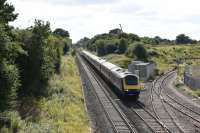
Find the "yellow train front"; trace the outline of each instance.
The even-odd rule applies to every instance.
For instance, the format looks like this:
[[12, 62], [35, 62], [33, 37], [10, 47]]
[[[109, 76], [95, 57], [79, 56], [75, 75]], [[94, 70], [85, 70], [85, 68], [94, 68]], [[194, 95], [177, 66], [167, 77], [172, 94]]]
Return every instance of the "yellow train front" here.
[[142, 88], [142, 86], [139, 82], [139, 77], [136, 75], [130, 74], [126, 74], [126, 75], [123, 79], [123, 87], [124, 95], [126, 95], [138, 97]]

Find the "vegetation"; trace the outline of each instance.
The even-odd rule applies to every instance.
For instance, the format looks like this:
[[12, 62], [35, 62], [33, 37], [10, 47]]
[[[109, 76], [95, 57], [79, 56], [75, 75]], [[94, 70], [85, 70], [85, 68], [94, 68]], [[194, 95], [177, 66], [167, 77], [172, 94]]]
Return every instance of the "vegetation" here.
[[29, 117], [25, 117], [23, 120], [18, 111], [6, 112], [6, 116], [10, 119], [9, 122], [10, 127], [5, 126], [1, 127], [0, 132], [15, 132], [13, 131], [22, 132], [31, 132], [35, 133], [40, 132], [44, 133], [47, 132], [57, 132], [64, 133], [68, 132], [73, 133], [87, 133], [89, 128], [88, 125], [88, 121], [87, 117], [85, 110], [83, 97], [82, 95], [80, 79], [78, 73], [73, 57], [69, 56], [64, 56], [66, 57], [62, 57], [61, 74], [57, 74], [51, 77], [49, 81], [49, 90], [51, 90], [49, 97], [44, 97], [39, 100], [35, 100], [31, 98], [25, 98], [22, 106], [23, 112]]
[[179, 44], [189, 44], [196, 43], [196, 40], [193, 40], [189, 38], [191, 37], [184, 35], [186, 34], [181, 34], [177, 36], [176, 39], [176, 43]]
[[137, 60], [147, 61], [148, 60], [148, 56], [147, 52], [145, 48], [142, 44], [137, 44], [133, 50], [132, 52], [134, 52], [131, 54], [135, 54], [137, 58]]
[[110, 62], [114, 64], [116, 64], [121, 67], [127, 69], [129, 63], [130, 65], [131, 61], [131, 58], [128, 57], [122, 54], [110, 54], [106, 56], [103, 56], [103, 58], [104, 58]]
[[156, 63], [157, 67], [156, 72], [158, 75], [162, 74], [167, 71], [178, 67], [178, 75], [179, 75], [178, 79], [182, 79], [185, 66], [195, 64], [200, 64], [199, 60], [191, 59], [194, 58], [200, 58], [200, 50], [199, 41], [192, 39], [188, 36], [184, 34], [178, 35], [175, 40], [171, 40], [163, 38], [156, 36], [152, 38], [150, 37], [140, 37], [135, 34], [122, 32], [120, 29], [116, 28], [117, 29], [110, 30], [109, 33], [105, 33], [97, 35], [90, 39], [86, 37], [77, 42], [77, 47], [82, 47], [92, 52], [96, 52], [98, 56], [102, 56], [109, 61], [122, 67], [127, 69], [129, 63], [130, 65], [131, 60], [135, 60], [152, 61]]
[[123, 39], [121, 39], [118, 46], [118, 53], [121, 54], [125, 53], [127, 49], [128, 45], [128, 44], [127, 40]]
[[20, 45], [16, 42], [12, 41], [11, 31], [11, 27], [9, 27], [8, 23], [15, 20], [17, 18], [17, 14], [13, 14], [14, 8], [13, 6], [8, 4], [4, 1], [0, 1], [0, 8], [1, 6], [0, 13], [0, 84], [1, 88], [0, 99], [0, 111], [4, 111], [8, 109], [12, 109], [16, 106], [17, 90], [20, 86], [19, 73], [19, 69], [18, 69], [16, 64], [15, 64], [17, 57], [21, 54], [23, 54], [23, 50], [22, 50]]
[[[26, 29], [20, 29], [9, 26], [9, 22], [13, 21], [17, 18], [18, 14], [14, 14], [14, 7], [4, 0], [0, 2], [0, 77], [0, 132], [9, 132], [13, 133], [20, 132], [62, 132], [88, 132], [88, 121], [84, 111], [83, 98], [81, 90], [81, 85], [77, 69], [75, 66], [74, 58], [68, 55], [71, 50], [71, 40], [69, 37], [69, 32], [63, 29], [57, 29], [52, 33], [49, 22], [44, 22], [41, 20], [35, 20], [34, 25]], [[71, 53], [75, 54], [75, 50]]]
[[52, 32], [56, 35], [63, 37], [70, 37], [69, 32], [61, 28], [58, 28], [54, 30], [56, 31]]

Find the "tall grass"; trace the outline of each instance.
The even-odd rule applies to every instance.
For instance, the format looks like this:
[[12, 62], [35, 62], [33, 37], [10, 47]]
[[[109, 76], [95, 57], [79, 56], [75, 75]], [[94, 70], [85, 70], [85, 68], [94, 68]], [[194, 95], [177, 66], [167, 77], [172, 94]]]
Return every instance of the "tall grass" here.
[[84, 106], [84, 101], [81, 89], [81, 84], [76, 65], [73, 57], [63, 57], [62, 60], [61, 73], [60, 75], [56, 75], [51, 79], [50, 84], [50, 90], [52, 90], [52, 95], [50, 98], [46, 99], [43, 100], [43, 104], [42, 113], [43, 111], [42, 120], [43, 120], [53, 127], [54, 132], [73, 133], [84, 133], [88, 132], [88, 121]]

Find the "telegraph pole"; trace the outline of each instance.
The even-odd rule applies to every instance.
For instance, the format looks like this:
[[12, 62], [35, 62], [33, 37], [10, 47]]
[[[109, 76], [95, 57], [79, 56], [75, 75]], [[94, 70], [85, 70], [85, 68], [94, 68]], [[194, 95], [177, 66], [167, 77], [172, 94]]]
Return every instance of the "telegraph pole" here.
[[122, 34], [123, 32], [122, 25], [120, 24], [119, 23]]

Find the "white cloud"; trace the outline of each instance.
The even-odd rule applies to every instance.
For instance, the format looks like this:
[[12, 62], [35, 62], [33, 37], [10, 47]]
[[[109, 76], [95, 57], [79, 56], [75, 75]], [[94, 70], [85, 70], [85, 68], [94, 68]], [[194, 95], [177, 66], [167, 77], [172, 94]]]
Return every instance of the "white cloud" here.
[[9, 2], [13, 3], [19, 16], [16, 21], [12, 23], [15, 27], [16, 26], [24, 28], [29, 26], [33, 24], [34, 19], [42, 19], [46, 21], [50, 21], [53, 30], [58, 27], [64, 28], [69, 31], [74, 42], [81, 38], [85, 36], [91, 37], [97, 34], [107, 32], [113, 28], [119, 27], [120, 22], [121, 23], [125, 32], [130, 32], [135, 33], [141, 36], [154, 36], [158, 35], [167, 38], [174, 39], [176, 35], [181, 33], [185, 33], [193, 38], [200, 39], [200, 29], [198, 25], [200, 21], [200, 9], [198, 6], [200, 3], [198, 0], [134, 0], [16, 0], [9, 0]]

